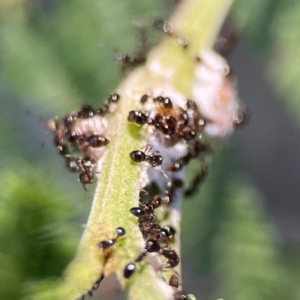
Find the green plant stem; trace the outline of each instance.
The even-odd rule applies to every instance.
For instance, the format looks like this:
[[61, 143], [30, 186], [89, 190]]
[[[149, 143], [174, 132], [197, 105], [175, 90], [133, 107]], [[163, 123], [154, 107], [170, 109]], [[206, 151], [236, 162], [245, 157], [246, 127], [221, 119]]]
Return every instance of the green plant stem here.
[[[89, 219], [75, 258], [67, 268], [64, 281], [52, 292], [56, 299], [75, 299], [87, 291], [104, 271], [105, 276], [116, 270], [121, 283], [128, 292], [130, 299], [166, 299], [166, 295], [158, 287], [157, 276], [150, 266], [145, 263], [130, 280], [124, 280], [122, 274], [124, 266], [130, 261], [134, 261], [143, 248], [143, 239], [138, 227], [137, 220], [128, 212], [131, 207], [138, 206], [139, 194], [141, 187], [138, 182], [140, 171], [138, 165], [132, 163], [129, 157], [129, 153], [134, 150], [146, 145], [147, 141], [143, 135], [144, 129], [129, 125], [127, 121], [128, 112], [139, 108], [139, 99], [148, 89], [159, 86], [163, 76], [149, 71], [147, 67], [152, 61], [156, 60], [165, 68], [171, 68], [175, 70], [174, 75], [170, 80], [170, 84], [187, 97], [191, 94], [191, 88], [194, 77], [195, 58], [203, 47], [210, 48], [214, 41], [230, 6], [231, 0], [206, 0], [198, 1], [191, 0], [182, 2], [171, 21], [175, 31], [178, 36], [186, 37], [189, 41], [188, 47], [184, 50], [175, 38], [167, 37], [149, 55], [146, 66], [137, 69], [127, 77], [117, 90], [121, 97], [116, 109], [108, 119], [108, 137], [110, 141], [102, 163], [100, 163], [99, 178]], [[102, 240], [115, 237], [115, 228], [122, 225], [126, 230], [126, 236], [118, 241], [117, 245], [113, 247], [109, 257], [105, 257], [103, 251], [97, 248], [97, 244]]]

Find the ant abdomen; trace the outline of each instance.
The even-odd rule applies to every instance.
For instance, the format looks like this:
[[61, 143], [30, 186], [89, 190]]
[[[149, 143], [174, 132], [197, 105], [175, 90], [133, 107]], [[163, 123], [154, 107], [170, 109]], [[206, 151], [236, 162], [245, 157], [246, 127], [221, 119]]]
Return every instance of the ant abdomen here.
[[108, 143], [109, 142], [108, 139], [101, 135], [95, 134], [96, 135], [91, 135], [91, 136], [87, 138], [87, 141], [89, 145], [90, 146], [95, 148], [98, 147], [106, 146]]
[[136, 151], [132, 151], [130, 154], [130, 158], [135, 162], [141, 162], [145, 161], [146, 157], [146, 154], [143, 152], [139, 150], [134, 150]]
[[125, 279], [127, 279], [131, 277], [134, 273], [136, 269], [136, 264], [131, 262], [132, 263], [128, 263], [125, 267], [123, 271], [123, 275]]
[[140, 111], [130, 111], [128, 115], [128, 121], [135, 123], [138, 125], [142, 125], [141, 126], [147, 123], [147, 118], [146, 114]]

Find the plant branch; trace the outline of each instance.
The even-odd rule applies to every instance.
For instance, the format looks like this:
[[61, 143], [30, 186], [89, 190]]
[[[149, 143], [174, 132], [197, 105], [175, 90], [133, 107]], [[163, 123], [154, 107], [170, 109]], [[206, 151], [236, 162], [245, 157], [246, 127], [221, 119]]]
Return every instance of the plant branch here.
[[[139, 166], [132, 163], [129, 157], [130, 152], [147, 144], [146, 129], [127, 124], [128, 111], [139, 109], [141, 96], [151, 90], [167, 85], [179, 91], [187, 98], [192, 95], [192, 85], [194, 80], [195, 60], [202, 48], [211, 48], [216, 38], [218, 32], [231, 4], [231, 0], [188, 0], [181, 3], [170, 22], [174, 29], [176, 36], [187, 38], [189, 42], [187, 48], [182, 47], [174, 36], [167, 37], [149, 54], [146, 65], [137, 69], [128, 76], [116, 91], [121, 96], [120, 100], [113, 113], [107, 117], [108, 125], [108, 131], [107, 136], [110, 141], [103, 157], [99, 163], [99, 178], [89, 218], [76, 256], [66, 270], [64, 281], [52, 290], [52, 299], [76, 299], [87, 292], [102, 273], [106, 276], [113, 272], [117, 272], [118, 277], [122, 284], [128, 292], [130, 299], [158, 299], [172, 299], [169, 286], [161, 280], [149, 265], [142, 263], [143, 267], [139, 268], [138, 275], [134, 274], [129, 280], [123, 280], [123, 268], [130, 261], [134, 261], [144, 247], [143, 238], [139, 229], [136, 218], [129, 213], [129, 208], [138, 206], [139, 200], [141, 170]], [[115, 237], [115, 229], [120, 226], [126, 228], [126, 235], [113, 247], [110, 256], [105, 256], [103, 252], [97, 245], [102, 240]]]

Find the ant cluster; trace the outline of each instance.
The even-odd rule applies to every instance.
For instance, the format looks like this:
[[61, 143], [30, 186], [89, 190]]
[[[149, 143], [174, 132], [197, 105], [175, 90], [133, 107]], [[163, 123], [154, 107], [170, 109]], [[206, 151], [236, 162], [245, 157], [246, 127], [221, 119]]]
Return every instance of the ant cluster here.
[[131, 262], [126, 265], [123, 272], [125, 278], [130, 278], [136, 269], [136, 263], [141, 261], [149, 253], [156, 253], [162, 255], [166, 260], [164, 267], [167, 268], [171, 268], [176, 267], [179, 263], [179, 257], [175, 251], [168, 248], [174, 236], [176, 231], [172, 226], [168, 226], [162, 227], [159, 224], [155, 223], [155, 210], [163, 204], [163, 202], [168, 202], [168, 198], [160, 195], [156, 195], [150, 199], [140, 199], [138, 207], [134, 207], [129, 210], [134, 216], [138, 218], [139, 228], [142, 233], [145, 240], [145, 247], [141, 254], [136, 258], [134, 262]]
[[115, 93], [109, 96], [102, 108], [94, 109], [89, 105], [83, 105], [80, 110], [73, 112], [65, 117], [61, 120], [53, 119], [48, 120], [48, 129], [54, 133], [54, 144], [59, 154], [65, 158], [65, 164], [69, 171], [79, 173], [79, 180], [85, 189], [85, 185], [93, 182], [96, 172], [96, 164], [103, 154], [105, 146], [110, 142], [105, 136], [106, 130], [106, 122], [103, 117], [111, 111], [111, 105], [118, 102], [120, 96]]
[[[138, 97], [140, 109], [129, 111], [127, 119], [130, 125], [138, 127], [145, 135], [148, 145], [140, 149], [133, 149], [129, 154], [129, 158], [132, 162], [141, 166], [141, 171], [146, 179], [142, 182], [138, 206], [130, 208], [130, 213], [137, 218], [137, 222], [145, 243], [143, 249], [137, 257], [123, 267], [123, 275], [125, 279], [131, 278], [138, 269], [138, 264], [147, 258], [159, 260], [159, 267], [155, 268], [157, 273], [171, 270], [172, 274], [167, 282], [170, 287], [174, 289], [173, 300], [195, 300], [194, 296], [181, 291], [181, 279], [175, 268], [180, 264], [180, 258], [174, 247], [178, 230], [176, 221], [172, 220], [174, 212], [177, 208], [179, 199], [183, 195], [188, 197], [194, 194], [206, 176], [208, 168], [202, 156], [211, 152], [211, 148], [204, 139], [204, 130], [208, 131], [208, 126], [214, 125], [214, 120], [204, 110], [203, 105], [193, 93], [195, 101], [185, 98], [170, 88], [163, 91], [153, 90]], [[60, 121], [53, 119], [49, 120], [48, 128], [54, 133], [54, 144], [60, 155], [64, 157], [67, 168], [72, 172], [79, 172], [79, 180], [85, 188], [86, 184], [92, 183], [97, 172], [96, 165], [101, 158], [109, 141], [107, 137], [107, 124], [106, 115], [114, 110], [113, 106], [121, 97], [117, 94], [112, 94], [106, 101], [104, 107], [95, 109], [88, 105], [84, 105], [81, 109], [68, 115]], [[110, 256], [116, 243], [127, 233], [123, 227], [118, 227], [114, 238], [100, 241], [97, 246], [103, 252], [106, 263]], [[185, 187], [183, 169], [190, 164], [192, 160], [201, 161], [197, 173], [189, 185]], [[125, 54], [118, 57], [125, 67], [134, 67], [145, 62], [145, 58], [141, 55], [135, 58]], [[155, 24], [171, 37], [178, 38], [169, 24], [160, 20]], [[231, 125], [240, 125], [245, 117], [242, 110], [236, 110], [233, 119], [230, 111]], [[104, 277], [103, 274], [87, 292], [90, 296], [99, 286]], [[196, 58], [197, 64], [213, 72], [213, 68], [205, 65], [205, 61], [200, 56]], [[187, 40], [180, 38], [179, 42], [184, 48], [188, 45]]]
[[[138, 268], [138, 264], [148, 257], [159, 261], [159, 271], [172, 270], [172, 274], [168, 282], [170, 287], [174, 289], [174, 299], [180, 300], [193, 299], [193, 295], [186, 294], [179, 290], [181, 283], [181, 279], [174, 269], [181, 262], [178, 253], [172, 248], [177, 230], [171, 225], [165, 225], [168, 218], [168, 214], [175, 201], [177, 191], [179, 190], [188, 196], [193, 193], [206, 174], [206, 165], [202, 164], [199, 172], [188, 189], [183, 190], [184, 184], [181, 170], [193, 159], [198, 159], [201, 154], [209, 148], [202, 139], [201, 134], [207, 121], [202, 116], [195, 102], [187, 99], [184, 108], [173, 103], [170, 97], [161, 96], [153, 97], [142, 95], [140, 101], [141, 105], [148, 109], [128, 112], [128, 121], [132, 124], [139, 126], [148, 126], [148, 133], [153, 137], [156, 144], [162, 145], [169, 150], [179, 144], [184, 146], [187, 150], [184, 154], [168, 160], [163, 151], [154, 151], [151, 144], [139, 150], [134, 150], [129, 153], [129, 158], [135, 163], [145, 163], [146, 170], [159, 168], [167, 181], [167, 185], [152, 197], [154, 185], [159, 190], [157, 178], [150, 180], [147, 186], [143, 186], [140, 195], [138, 206], [130, 208], [130, 213], [137, 218], [138, 225], [145, 242], [144, 248], [136, 258], [124, 266], [123, 275], [125, 279], [131, 278]], [[102, 250], [107, 261], [114, 246], [120, 238], [124, 236], [126, 231], [119, 226], [116, 230], [116, 237], [98, 242], [98, 248]], [[103, 277], [92, 286], [88, 292], [89, 296], [98, 287]]]
[[[180, 141], [188, 141], [196, 139], [199, 132], [203, 131], [206, 121], [200, 113], [196, 103], [191, 100], [187, 100], [185, 109], [180, 107], [173, 107], [173, 103], [169, 97], [159, 96], [151, 98], [146, 94], [140, 98], [141, 103], [145, 105], [149, 102], [150, 110], [138, 111], [129, 111], [128, 120], [129, 121], [142, 126], [146, 124], [153, 127], [154, 130], [162, 134], [168, 142], [170, 147]], [[155, 113], [153, 116], [153, 110]]]
[[[161, 96], [151, 97], [146, 94], [140, 98], [141, 104], [147, 108], [146, 110], [140, 110], [130, 111], [128, 115], [128, 121], [138, 126], [148, 126], [150, 132], [155, 138], [155, 142], [167, 148], [174, 147], [177, 145], [184, 145], [189, 150], [183, 155], [179, 155], [174, 159], [173, 157], [170, 164], [164, 166], [164, 172], [169, 173], [168, 177], [174, 182], [169, 183], [169, 190], [174, 190], [178, 185], [178, 179], [173, 175], [182, 170], [192, 159], [196, 159], [200, 157], [202, 153], [207, 152], [209, 148], [203, 140], [202, 133], [208, 121], [202, 116], [195, 102], [191, 100], [187, 100], [184, 108], [174, 105], [170, 97]], [[153, 146], [147, 146], [144, 153], [142, 150], [135, 150], [130, 153], [130, 158], [135, 162], [146, 162], [152, 167], [162, 166], [164, 159], [159, 151], [150, 151]], [[204, 178], [207, 172], [207, 166], [202, 164], [199, 172], [193, 180], [191, 186], [186, 190], [185, 195], [190, 196], [196, 191], [198, 186]]]
[[[177, 190], [189, 197], [193, 194], [207, 173], [207, 166], [203, 163], [200, 168], [200, 172], [195, 177], [190, 187], [184, 189], [183, 172], [183, 167], [187, 166], [192, 159], [197, 159], [209, 148], [202, 138], [202, 133], [208, 121], [202, 116], [196, 103], [190, 99], [179, 104], [170, 97], [162, 95], [152, 96], [145, 94], [140, 97], [141, 110], [133, 110], [128, 113], [128, 121], [132, 124], [141, 128], [144, 127], [149, 136], [148, 140], [152, 144], [144, 148], [132, 151], [129, 156], [134, 163], [145, 163], [146, 170], [160, 168], [161, 172], [167, 180], [165, 185], [161, 186], [162, 177], [150, 176], [147, 185], [144, 185], [140, 195], [139, 206], [130, 208], [130, 213], [137, 217], [139, 228], [145, 241], [145, 247], [135, 260], [126, 265], [123, 271], [124, 278], [129, 278], [136, 272], [137, 264], [150, 254], [159, 257], [161, 262], [160, 270], [174, 269], [180, 262], [179, 256], [173, 248], [176, 230], [172, 225], [164, 226], [166, 220], [170, 220], [170, 212], [176, 204], [176, 198]], [[181, 280], [175, 269], [168, 283], [174, 290], [174, 300], [194, 299], [194, 295], [186, 294], [178, 290]], [[172, 156], [169, 149], [175, 149], [179, 146], [185, 150]], [[150, 196], [153, 192], [153, 185], [158, 191], [155, 196]], [[160, 150], [152, 151], [154, 147]]]

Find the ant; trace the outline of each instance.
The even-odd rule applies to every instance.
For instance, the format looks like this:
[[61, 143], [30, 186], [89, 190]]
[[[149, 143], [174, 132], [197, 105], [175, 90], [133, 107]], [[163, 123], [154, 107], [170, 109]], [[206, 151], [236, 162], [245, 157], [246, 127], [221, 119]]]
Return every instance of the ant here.
[[[109, 254], [108, 249], [116, 243], [118, 239], [126, 234], [126, 232], [124, 228], [122, 227], [118, 227], [117, 226], [116, 231], [117, 236], [114, 238], [106, 240], [104, 240], [98, 243], [98, 247], [103, 250], [105, 256], [107, 257]], [[93, 295], [93, 291], [95, 291], [99, 288], [100, 284], [104, 278], [104, 274], [102, 274], [99, 279], [96, 280], [91, 289], [87, 291], [88, 295], [92, 297]], [[85, 299], [85, 295], [82, 295], [80, 299], [80, 300], [84, 300]]]
[[173, 107], [173, 105], [171, 99], [168, 97], [159, 96], [155, 98], [153, 98], [153, 99], [154, 102], [158, 103], [166, 109], [172, 109]]
[[146, 123], [152, 124], [152, 119], [148, 118], [147, 114], [144, 113], [140, 111], [130, 111], [128, 117], [128, 121], [133, 122], [137, 124], [142, 126]]
[[159, 153], [159, 151], [150, 152], [150, 150], [153, 148], [148, 146], [145, 148], [145, 152], [144, 152], [140, 150], [136, 150], [132, 151], [129, 155], [132, 161], [137, 162], [147, 162], [152, 167], [157, 167], [163, 164], [163, 158]]
[[107, 104], [113, 103], [117, 103], [119, 101], [120, 97], [120, 95], [116, 93], [114, 93], [110, 95], [107, 100]]
[[[84, 119], [90, 118], [94, 116], [94, 108], [93, 110], [92, 106], [88, 105], [84, 105], [80, 108], [82, 109], [77, 112], [77, 118]], [[75, 117], [75, 120], [73, 122], [77, 119]]]
[[117, 61], [121, 63], [121, 68], [123, 73], [145, 63], [146, 61], [146, 53], [149, 48], [148, 33], [146, 28], [144, 27], [139, 27], [136, 32], [138, 44], [136, 48], [138, 50], [133, 57], [127, 54], [121, 54], [117, 55]]
[[[91, 181], [94, 175], [94, 171], [93, 170], [95, 166], [93, 162], [89, 159], [82, 159], [72, 155], [70, 149], [69, 145], [68, 145], [66, 140], [58, 134], [56, 134], [54, 139], [54, 143], [60, 155], [62, 155], [65, 159], [65, 163], [68, 169], [72, 172], [78, 172], [82, 171], [79, 176], [79, 180], [83, 185], [86, 191], [85, 184], [91, 183]], [[74, 139], [77, 139], [77, 136], [75, 136]], [[83, 137], [80, 138], [83, 139]]]
[[192, 149], [189, 149], [188, 153], [184, 156], [178, 158], [171, 166], [167, 168], [167, 171], [171, 172], [175, 172], [179, 171], [190, 162], [191, 159], [196, 158], [202, 153], [208, 150], [208, 148], [205, 144], [204, 142], [199, 139], [197, 139], [194, 144], [193, 148], [194, 152], [192, 152]]
[[142, 253], [136, 258], [134, 262], [131, 262], [127, 264], [124, 268], [123, 273], [124, 278], [128, 279], [129, 278], [135, 273], [136, 269], [136, 263], [141, 262], [147, 255], [147, 253], [152, 253], [160, 251], [160, 246], [157, 241], [156, 241], [152, 239], [147, 239], [145, 247]]
[[126, 233], [126, 230], [122, 227], [117, 227], [116, 230], [116, 237], [114, 238], [109, 239], [101, 241], [98, 243], [98, 247], [103, 250], [105, 256], [108, 256], [110, 252], [109, 249], [117, 242], [119, 238], [123, 237]]
[[160, 239], [166, 244], [168, 244], [170, 239], [174, 236], [175, 230], [171, 227], [162, 228], [157, 224], [154, 223], [155, 209], [161, 205], [162, 201], [166, 201], [166, 196], [156, 195], [147, 203], [139, 201], [139, 207], [134, 207], [129, 210], [134, 216], [138, 217], [139, 227], [144, 237], [146, 238], [149, 236], [155, 237], [155, 240]]
[[86, 187], [84, 186], [87, 184], [91, 184], [95, 182], [93, 180], [95, 176], [95, 170], [94, 172], [95, 164], [91, 159], [87, 158], [86, 158], [80, 161], [80, 167], [82, 171], [79, 175], [79, 180], [83, 186], [83, 188], [87, 191]]
[[117, 61], [119, 61], [122, 65], [122, 69], [123, 73], [127, 68], [133, 68], [138, 66], [146, 62], [146, 58], [141, 56], [142, 57], [138, 57], [130, 56], [126, 54], [119, 54], [117, 57]]
[[173, 201], [173, 199], [178, 189], [179, 189], [183, 188], [184, 184], [182, 180], [179, 178], [173, 178], [171, 182], [171, 185], [168, 186], [166, 192], [165, 201], [169, 206]]
[[154, 119], [154, 124], [155, 128], [162, 132], [164, 135], [168, 135], [169, 136], [173, 135], [176, 131], [177, 122], [175, 118], [169, 115], [165, 116], [163, 116], [159, 114], [157, 114]]
[[112, 93], [106, 100], [104, 103], [104, 107], [100, 108], [97, 109], [94, 113], [95, 115], [104, 116], [109, 113], [109, 109], [111, 104], [115, 104], [119, 101], [120, 97], [120, 95], [116, 93]]
[[130, 209], [130, 212], [137, 217], [143, 216], [144, 215], [150, 212], [153, 213], [154, 213], [154, 209], [155, 209], [161, 205], [162, 200], [164, 200], [162, 196], [158, 195], [157, 195], [153, 197], [153, 198], [148, 204], [139, 202], [139, 207], [134, 207]]
[[167, 171], [172, 172], [176, 172], [182, 170], [182, 168], [186, 165], [187, 165], [190, 160], [192, 156], [189, 154], [188, 154], [184, 156], [179, 158], [177, 161], [175, 161], [173, 165], [167, 168]]
[[175, 267], [179, 264], [180, 260], [178, 255], [175, 251], [171, 249], [163, 248], [162, 250], [162, 254], [167, 260], [165, 267], [167, 268], [171, 268]]
[[[158, 96], [154, 98], [153, 97], [153, 102], [158, 104], [163, 107], [161, 108], [168, 109], [172, 109], [173, 107], [173, 105], [171, 99], [168, 97]], [[141, 98], [140, 100], [141, 104], [145, 104], [149, 98], [150, 97], [146, 94], [144, 94]]]
[[94, 134], [86, 138], [86, 140], [88, 143], [88, 145], [95, 148], [98, 147], [106, 146], [109, 142], [109, 140], [103, 136], [98, 134]]

